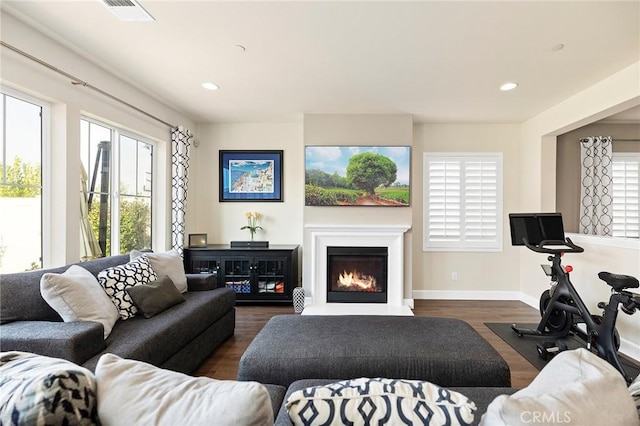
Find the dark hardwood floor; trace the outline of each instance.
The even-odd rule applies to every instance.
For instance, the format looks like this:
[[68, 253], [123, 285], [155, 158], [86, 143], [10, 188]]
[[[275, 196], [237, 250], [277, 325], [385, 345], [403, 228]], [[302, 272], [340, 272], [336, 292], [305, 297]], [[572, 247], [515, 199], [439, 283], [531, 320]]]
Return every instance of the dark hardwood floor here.
[[[416, 300], [414, 312], [415, 316], [432, 316], [457, 318], [465, 321], [477, 330], [502, 355], [509, 365], [511, 372], [512, 387], [526, 387], [539, 372], [528, 362], [483, 324], [487, 322], [514, 322], [518, 323], [535, 322], [539, 321], [539, 314], [537, 310], [521, 302], [515, 301], [465, 301], [443, 300]], [[245, 306], [241, 305], [236, 307], [236, 325], [235, 334], [215, 351], [192, 375], [219, 379], [231, 380], [236, 379], [239, 359], [256, 334], [273, 315], [293, 314], [293, 308], [289, 306]]]

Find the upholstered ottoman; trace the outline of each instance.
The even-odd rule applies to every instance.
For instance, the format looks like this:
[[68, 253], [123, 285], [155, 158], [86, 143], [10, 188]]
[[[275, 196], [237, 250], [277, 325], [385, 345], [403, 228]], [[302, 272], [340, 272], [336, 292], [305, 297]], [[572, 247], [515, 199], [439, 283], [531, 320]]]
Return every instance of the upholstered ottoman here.
[[256, 336], [241, 358], [239, 363], [238, 380], [253, 380], [263, 383], [277, 384], [287, 387], [294, 381], [302, 379], [345, 379], [363, 377], [378, 377], [426, 380], [444, 387], [460, 386], [510, 387], [509, 367], [499, 353], [469, 325], [461, 320], [446, 318], [379, 316], [309, 316], [283, 315], [273, 317]]

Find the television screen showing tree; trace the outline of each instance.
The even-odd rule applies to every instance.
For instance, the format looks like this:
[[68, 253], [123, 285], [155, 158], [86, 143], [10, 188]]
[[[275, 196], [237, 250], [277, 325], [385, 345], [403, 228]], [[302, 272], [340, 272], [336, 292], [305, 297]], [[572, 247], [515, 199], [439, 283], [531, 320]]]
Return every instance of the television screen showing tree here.
[[410, 147], [406, 146], [305, 146], [305, 206], [364, 206], [405, 207], [410, 205]]

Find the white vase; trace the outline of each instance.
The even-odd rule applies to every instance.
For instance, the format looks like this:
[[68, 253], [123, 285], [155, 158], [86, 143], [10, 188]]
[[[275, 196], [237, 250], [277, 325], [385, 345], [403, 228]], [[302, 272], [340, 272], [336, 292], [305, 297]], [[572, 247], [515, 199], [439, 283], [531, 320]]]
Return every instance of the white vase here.
[[304, 288], [302, 287], [295, 287], [293, 290], [292, 297], [293, 301], [294, 311], [296, 313], [300, 313], [303, 311], [305, 303], [305, 297]]

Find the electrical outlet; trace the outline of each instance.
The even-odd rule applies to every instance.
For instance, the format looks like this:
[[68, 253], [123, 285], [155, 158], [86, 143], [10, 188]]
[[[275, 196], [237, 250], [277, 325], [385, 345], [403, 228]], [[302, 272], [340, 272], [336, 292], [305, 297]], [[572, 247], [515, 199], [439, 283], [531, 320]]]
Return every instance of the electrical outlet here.
[[451, 280], [453, 281], [457, 281], [458, 279], [458, 273], [456, 272], [452, 272], [451, 275]]

